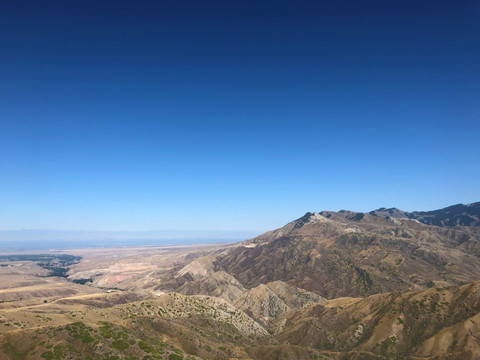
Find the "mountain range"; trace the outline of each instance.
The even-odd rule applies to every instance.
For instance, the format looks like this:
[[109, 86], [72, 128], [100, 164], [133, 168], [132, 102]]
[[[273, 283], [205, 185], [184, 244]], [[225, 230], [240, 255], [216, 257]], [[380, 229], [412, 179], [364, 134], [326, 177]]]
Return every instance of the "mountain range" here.
[[[126, 249], [113, 255], [109, 252], [85, 252], [66, 267], [65, 283], [54, 292], [51, 285], [48, 290], [25, 292], [25, 276], [19, 285], [24, 300], [15, 300], [13, 285], [2, 291], [10, 297], [0, 310], [0, 328], [0, 357], [10, 359], [60, 358], [143, 359], [466, 359], [480, 359], [480, 203], [454, 205], [440, 210], [407, 212], [394, 208], [382, 208], [365, 213], [343, 210], [310, 212], [280, 228], [239, 243], [198, 249], [185, 249], [175, 252], [146, 250], [141, 253]], [[41, 274], [59, 265], [55, 258], [36, 263], [44, 269], [30, 279], [32, 285]], [[34, 303], [39, 293], [46, 303]]]

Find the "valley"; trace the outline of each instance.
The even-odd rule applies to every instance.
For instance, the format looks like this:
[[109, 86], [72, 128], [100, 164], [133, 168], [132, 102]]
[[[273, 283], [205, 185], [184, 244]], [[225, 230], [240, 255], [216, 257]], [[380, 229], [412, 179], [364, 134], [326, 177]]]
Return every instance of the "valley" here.
[[480, 359], [480, 202], [423, 213], [383, 208], [366, 213], [324, 211], [308, 213], [280, 228], [241, 243], [208, 245], [101, 249], [72, 249], [43, 254], [0, 254], [0, 358], [9, 359], [363, 359]]

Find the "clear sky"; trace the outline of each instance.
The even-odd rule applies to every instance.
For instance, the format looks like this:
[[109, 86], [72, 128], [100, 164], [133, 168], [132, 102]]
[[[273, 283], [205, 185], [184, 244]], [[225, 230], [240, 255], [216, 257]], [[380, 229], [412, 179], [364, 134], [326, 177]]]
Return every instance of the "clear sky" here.
[[56, 229], [101, 230], [205, 229], [263, 231], [277, 227], [310, 211], [350, 209], [364, 212], [383, 206], [414, 210], [427, 210], [480, 200], [480, 2], [472, 0], [332, 1], [3, 1], [0, 13], [0, 229]]

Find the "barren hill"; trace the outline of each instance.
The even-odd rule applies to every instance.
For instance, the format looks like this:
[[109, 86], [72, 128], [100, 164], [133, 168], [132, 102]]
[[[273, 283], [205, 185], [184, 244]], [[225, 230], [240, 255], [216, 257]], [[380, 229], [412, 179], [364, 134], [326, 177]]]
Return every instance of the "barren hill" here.
[[224, 252], [214, 259], [214, 270], [228, 272], [248, 288], [280, 280], [328, 298], [343, 296], [358, 296], [400, 290], [423, 289], [437, 285], [442, 286], [457, 285], [480, 279], [480, 228], [471, 226], [443, 227], [424, 224], [415, 219], [394, 217], [368, 213], [357, 213], [348, 211], [336, 212], [324, 211], [320, 213], [309, 213], [279, 229], [259, 236]]
[[75, 251], [71, 255], [27, 255], [0, 258], [0, 359], [166, 359], [170, 360], [201, 359], [420, 359], [452, 360], [457, 359], [480, 359], [480, 231], [478, 220], [479, 203], [458, 205], [431, 212], [405, 212], [392, 208], [382, 208], [366, 213], [347, 211], [310, 212], [280, 228], [241, 243], [215, 246], [164, 248], [133, 248]]

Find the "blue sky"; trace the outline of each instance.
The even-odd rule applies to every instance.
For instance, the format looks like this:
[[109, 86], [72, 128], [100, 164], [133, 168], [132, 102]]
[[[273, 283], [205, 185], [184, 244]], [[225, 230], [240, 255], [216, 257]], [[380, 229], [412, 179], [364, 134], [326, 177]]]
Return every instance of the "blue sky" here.
[[393, 206], [408, 210], [425, 210], [480, 200], [480, 4], [476, 1], [424, 1], [296, 1], [145, 1], [11, 2], [3, 3], [0, 22], [0, 229], [152, 230], [156, 229], [265, 231], [282, 225], [308, 211], [351, 209], [361, 211]]

